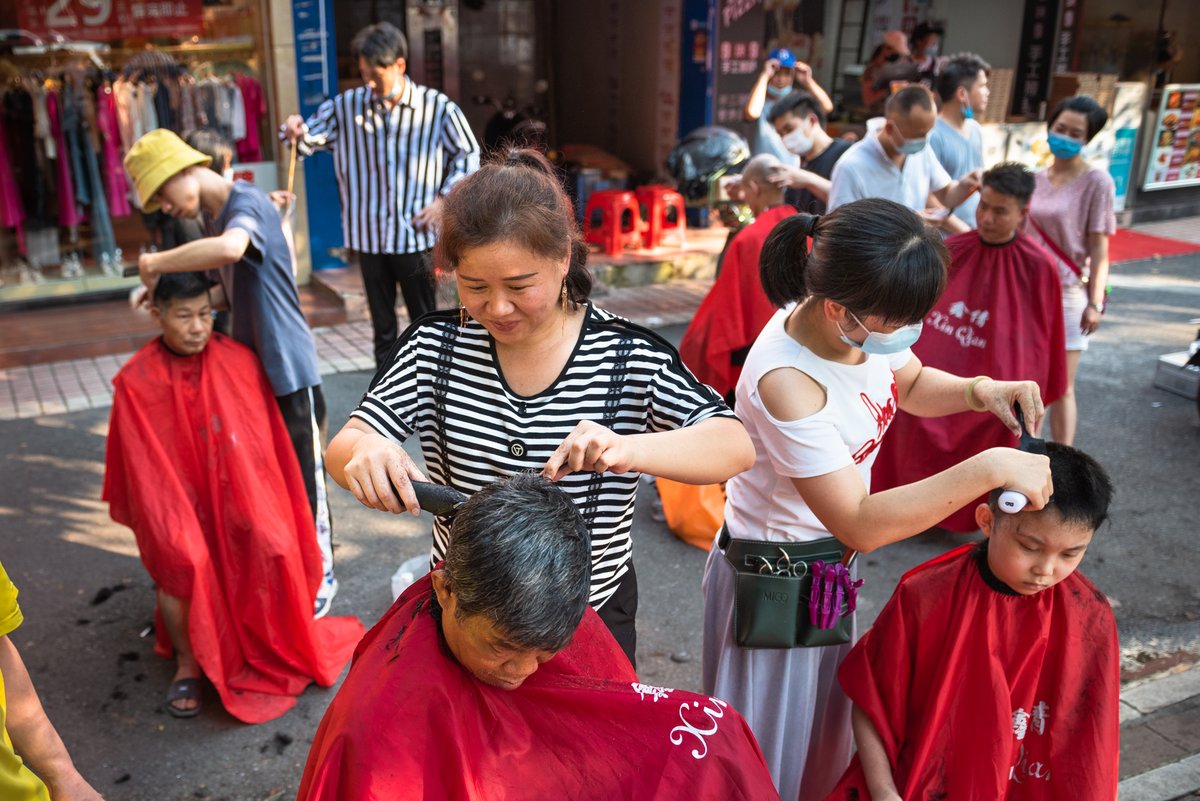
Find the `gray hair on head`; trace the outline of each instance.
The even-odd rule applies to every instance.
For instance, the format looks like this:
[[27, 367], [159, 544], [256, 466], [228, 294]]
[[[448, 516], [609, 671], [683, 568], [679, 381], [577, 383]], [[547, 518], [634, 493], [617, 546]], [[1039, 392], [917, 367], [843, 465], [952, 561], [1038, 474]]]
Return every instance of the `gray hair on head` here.
[[568, 494], [547, 479], [535, 473], [520, 473], [497, 481], [476, 493], [455, 513], [443, 569], [450, 589], [455, 594], [458, 619], [484, 614], [515, 646], [556, 652], [569, 643], [586, 609], [591, 572], [590, 531]]

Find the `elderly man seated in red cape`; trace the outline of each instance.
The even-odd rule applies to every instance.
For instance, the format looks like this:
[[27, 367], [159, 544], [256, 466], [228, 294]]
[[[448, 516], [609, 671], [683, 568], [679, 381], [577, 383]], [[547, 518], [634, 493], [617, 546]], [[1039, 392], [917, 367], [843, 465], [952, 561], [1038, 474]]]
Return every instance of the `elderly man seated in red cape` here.
[[766, 765], [750, 730], [738, 713], [719, 699], [640, 683], [623, 652], [587, 602], [591, 560], [588, 528], [566, 494], [540, 475], [521, 473], [483, 488], [454, 513], [447, 557], [431, 574], [410, 587], [359, 644], [350, 672], [317, 730], [297, 797], [302, 801], [402, 801], [406, 799], [707, 799], [777, 799]]
[[213, 684], [227, 711], [242, 722], [260, 723], [284, 714], [308, 684], [333, 685], [364, 629], [355, 618], [313, 620], [314, 597], [323, 571], [300, 467], [267, 378], [252, 350], [213, 332], [208, 280], [199, 272], [164, 275], [154, 287], [152, 313], [164, 332], [137, 352], [115, 377], [103, 494], [114, 520], [133, 529], [142, 560], [158, 589], [156, 652], [165, 657], [176, 656], [177, 670], [167, 695], [167, 711], [177, 717], [192, 717], [200, 711], [204, 676]]
[[[982, 374], [998, 380], [1033, 380], [1039, 385], [1045, 406], [1055, 402], [1066, 391], [1066, 356], [1060, 281], [1053, 256], [1021, 232], [1034, 186], [1034, 176], [1020, 164], [1006, 162], [984, 173], [976, 215], [978, 228], [947, 239], [951, 262], [946, 290], [925, 319], [923, 336], [912, 348], [922, 363], [958, 375]], [[965, 412], [942, 417], [922, 418], [898, 411], [880, 449], [872, 474], [873, 492], [913, 483], [942, 471], [987, 448], [1016, 446], [1016, 438], [994, 415]], [[975, 531], [974, 504], [969, 504], [939, 524], [950, 531], [963, 533]]]

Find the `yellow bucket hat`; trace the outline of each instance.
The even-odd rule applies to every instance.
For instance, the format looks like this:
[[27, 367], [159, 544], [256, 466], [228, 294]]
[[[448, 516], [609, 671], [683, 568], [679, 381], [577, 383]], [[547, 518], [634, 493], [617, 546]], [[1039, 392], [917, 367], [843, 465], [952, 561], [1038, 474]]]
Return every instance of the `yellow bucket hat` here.
[[152, 199], [165, 182], [188, 167], [196, 165], [208, 166], [212, 159], [189, 146], [177, 135], [169, 129], [159, 128], [146, 133], [133, 144], [124, 159], [124, 168], [134, 182], [143, 210], [148, 213], [159, 210], [160, 204]]

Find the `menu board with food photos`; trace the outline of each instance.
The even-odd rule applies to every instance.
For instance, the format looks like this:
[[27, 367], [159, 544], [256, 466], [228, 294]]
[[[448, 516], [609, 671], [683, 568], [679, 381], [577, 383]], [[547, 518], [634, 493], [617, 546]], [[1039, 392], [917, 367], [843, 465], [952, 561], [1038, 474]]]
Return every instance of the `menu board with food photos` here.
[[1164, 87], [1157, 123], [1153, 131], [1152, 147], [1148, 161], [1143, 189], [1150, 190], [1173, 188], [1200, 184], [1200, 111], [1197, 107], [1200, 100], [1200, 84], [1171, 84]]

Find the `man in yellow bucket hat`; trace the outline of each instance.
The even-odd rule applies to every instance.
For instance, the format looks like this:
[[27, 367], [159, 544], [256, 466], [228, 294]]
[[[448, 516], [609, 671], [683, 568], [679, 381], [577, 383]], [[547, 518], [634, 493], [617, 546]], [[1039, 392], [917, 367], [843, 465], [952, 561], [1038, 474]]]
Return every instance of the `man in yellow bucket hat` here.
[[159, 210], [175, 218], [203, 216], [213, 234], [169, 250], [141, 254], [138, 264], [141, 280], [152, 293], [160, 273], [218, 271], [231, 313], [233, 338], [256, 352], [267, 374], [301, 466], [323, 562], [323, 578], [313, 612], [318, 618], [327, 613], [338, 586], [333, 572], [331, 519], [329, 514], [322, 450], [326, 435], [326, 413], [314, 342], [301, 308], [294, 280], [293, 262], [276, 207], [260, 189], [246, 181], [231, 181], [207, 167], [212, 159], [188, 145], [173, 132], [162, 128], [149, 131], [135, 142], [123, 161], [145, 212]]

